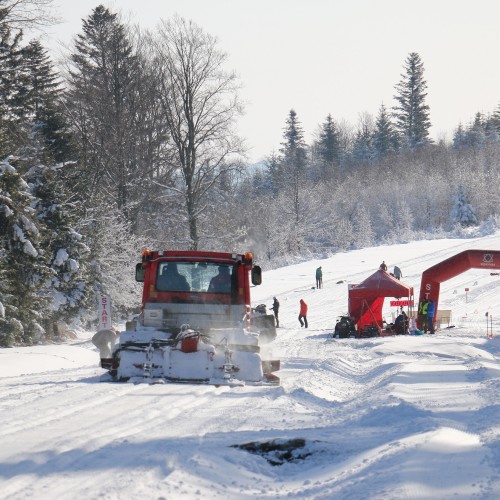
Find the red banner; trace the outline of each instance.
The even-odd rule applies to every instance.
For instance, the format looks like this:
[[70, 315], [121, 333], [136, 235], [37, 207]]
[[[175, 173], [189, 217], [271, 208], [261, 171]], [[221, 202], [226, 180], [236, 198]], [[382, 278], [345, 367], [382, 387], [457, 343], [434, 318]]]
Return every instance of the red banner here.
[[390, 306], [395, 306], [393, 307], [400, 306], [402, 307], [407, 306], [413, 306], [414, 304], [414, 300], [393, 300], [395, 301], [390, 301]]

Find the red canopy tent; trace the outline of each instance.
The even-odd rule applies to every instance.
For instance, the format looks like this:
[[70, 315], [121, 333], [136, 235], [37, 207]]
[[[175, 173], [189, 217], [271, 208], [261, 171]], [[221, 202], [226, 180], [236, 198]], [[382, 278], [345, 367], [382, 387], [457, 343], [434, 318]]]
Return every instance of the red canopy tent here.
[[413, 297], [413, 288], [405, 284], [393, 277], [385, 271], [379, 270], [357, 285], [352, 285], [348, 292], [349, 302], [349, 314], [357, 325], [358, 331], [362, 331], [365, 326], [373, 325], [382, 330], [382, 310], [385, 297], [404, 298], [410, 301]]

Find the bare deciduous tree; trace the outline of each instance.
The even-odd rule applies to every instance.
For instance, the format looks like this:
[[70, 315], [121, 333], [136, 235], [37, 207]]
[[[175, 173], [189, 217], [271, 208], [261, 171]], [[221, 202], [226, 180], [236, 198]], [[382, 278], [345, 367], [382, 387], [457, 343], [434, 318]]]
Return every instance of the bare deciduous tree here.
[[53, 0], [0, 0], [0, 21], [5, 22], [12, 29], [38, 29], [44, 26], [49, 26], [58, 22], [58, 18], [53, 13], [52, 8]]
[[210, 193], [214, 189], [219, 178], [225, 171], [240, 169], [239, 155], [243, 152], [242, 144], [233, 129], [236, 117], [242, 112], [237, 93], [238, 87], [235, 74], [226, 72], [223, 66], [227, 55], [217, 49], [217, 40], [192, 22], [176, 17], [170, 21], [162, 21], [154, 41], [156, 52], [155, 64], [161, 80], [161, 100], [163, 113], [168, 124], [174, 151], [173, 169], [178, 177], [177, 183], [164, 187], [176, 191], [184, 197], [191, 249], [197, 249], [204, 236], [202, 226], [203, 215], [210, 200]]

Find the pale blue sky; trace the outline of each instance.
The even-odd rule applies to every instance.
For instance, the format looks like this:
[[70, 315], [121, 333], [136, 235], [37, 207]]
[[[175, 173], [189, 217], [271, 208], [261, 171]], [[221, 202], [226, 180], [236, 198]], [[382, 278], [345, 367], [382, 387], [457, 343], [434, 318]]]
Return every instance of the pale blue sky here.
[[361, 113], [367, 112], [375, 117], [382, 102], [389, 108], [393, 105], [394, 86], [400, 79], [405, 59], [410, 52], [418, 52], [424, 63], [431, 117], [433, 138], [450, 137], [459, 122], [468, 123], [477, 111], [490, 113], [500, 104], [500, 0], [346, 0], [118, 0], [112, 1], [80, 0], [55, 0], [55, 4], [64, 22], [54, 28], [50, 45], [56, 47], [56, 41], [68, 44], [73, 36], [81, 30], [81, 21], [100, 3], [124, 14], [143, 27], [153, 28], [160, 18], [167, 19], [176, 13], [195, 22], [207, 32], [218, 38], [220, 48], [230, 56], [227, 69], [236, 71], [243, 86], [240, 94], [246, 105], [246, 114], [239, 121], [240, 134], [247, 140], [251, 159], [255, 161], [279, 149], [286, 118], [291, 108], [295, 109], [309, 143], [329, 112], [335, 120], [345, 120], [355, 126]]

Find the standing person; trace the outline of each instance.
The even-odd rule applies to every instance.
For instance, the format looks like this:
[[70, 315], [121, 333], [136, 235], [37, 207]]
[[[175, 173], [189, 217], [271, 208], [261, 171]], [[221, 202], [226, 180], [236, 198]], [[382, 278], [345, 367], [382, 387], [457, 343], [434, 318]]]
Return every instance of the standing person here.
[[398, 266], [394, 266], [394, 270], [393, 274], [396, 279], [400, 280], [403, 275], [401, 270]]
[[386, 261], [382, 261], [382, 263], [380, 265], [379, 269], [386, 271], [387, 271], [387, 266], [385, 262]]
[[280, 304], [276, 297], [273, 297], [273, 305], [270, 309], [274, 311], [274, 315], [276, 323], [276, 327], [279, 328], [279, 310]]
[[429, 299], [427, 309], [427, 319], [428, 325], [430, 332], [428, 333], [433, 334], [435, 333], [434, 328], [435, 304], [434, 301], [431, 299]]
[[303, 299], [300, 299], [300, 312], [298, 318], [302, 328], [303, 327], [308, 328], [308, 324], [307, 317], [308, 306], [307, 305]]
[[322, 270], [321, 266], [316, 269], [316, 288], [322, 288]]
[[427, 315], [428, 303], [427, 298], [424, 297], [420, 303], [418, 309], [418, 317], [420, 329], [425, 333], [427, 332]]

